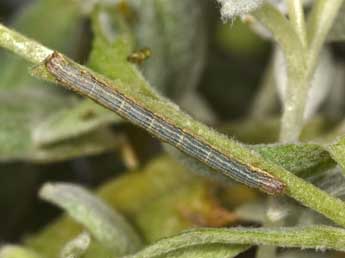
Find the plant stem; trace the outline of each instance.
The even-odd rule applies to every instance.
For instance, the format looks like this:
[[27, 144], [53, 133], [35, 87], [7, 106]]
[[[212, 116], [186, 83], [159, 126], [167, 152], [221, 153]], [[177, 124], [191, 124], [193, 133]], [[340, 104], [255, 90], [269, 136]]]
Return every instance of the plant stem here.
[[344, 0], [318, 0], [314, 5], [309, 19], [307, 27], [308, 31], [308, 36], [309, 62], [309, 66], [315, 69], [317, 64], [319, 55], [328, 34], [331, 28], [341, 6]]
[[289, 61], [289, 63], [295, 63], [295, 56], [304, 55], [303, 46], [300, 41], [297, 33], [292, 25], [285, 17], [280, 11], [270, 4], [263, 4], [261, 7], [252, 13], [258, 20], [261, 23], [269, 30], [271, 31], [274, 38], [281, 47], [284, 52], [286, 57]]
[[[300, 72], [291, 64], [289, 68], [289, 61], [287, 58], [288, 72], [288, 80], [289, 80], [286, 100], [284, 104], [284, 112], [282, 120], [281, 139], [283, 142], [296, 141], [298, 140], [303, 124], [304, 111], [312, 78], [317, 66], [319, 60], [319, 56], [329, 31], [344, 0], [319, 0], [314, 4], [308, 24], [307, 47], [305, 51], [306, 54], [302, 57], [305, 59], [306, 63], [305, 69], [300, 68]], [[292, 20], [294, 27], [300, 30], [298, 23], [301, 18], [299, 13], [302, 11], [297, 5], [296, 0], [289, 0], [289, 9]]]
[[52, 50], [44, 46], [33, 40], [29, 39], [18, 33], [8, 28], [1, 24], [0, 25], [0, 46], [9, 50], [20, 56], [31, 63], [38, 64], [44, 60], [48, 56], [54, 52]]
[[[286, 95], [284, 99], [283, 113], [281, 125], [280, 140], [281, 142], [286, 143], [297, 142], [298, 140], [304, 124], [304, 114], [309, 90], [310, 86], [310, 82], [308, 73], [308, 69], [304, 68], [298, 69], [298, 66], [291, 64], [287, 63], [287, 68], [288, 86], [286, 90]], [[300, 63], [304, 63], [304, 60], [300, 59]]]
[[[298, 62], [295, 63], [293, 59], [286, 58], [287, 64], [288, 87], [284, 105], [284, 111], [282, 119], [281, 138], [281, 142], [294, 142], [298, 140], [301, 131], [303, 127], [304, 117], [304, 113], [308, 95], [309, 89], [311, 85], [311, 80], [318, 64], [319, 56], [326, 39], [326, 37], [342, 4], [343, 0], [318, 0], [313, 8], [311, 16], [308, 25], [308, 32], [307, 47], [305, 50], [301, 49], [304, 53], [304, 55], [296, 56], [296, 60], [301, 64], [305, 64], [298, 66]], [[297, 26], [297, 16], [294, 25]], [[299, 11], [295, 10], [295, 16]]]
[[303, 46], [305, 47], [307, 43], [306, 27], [304, 13], [302, 0], [287, 0], [287, 2], [289, 13], [289, 17], [290, 21], [295, 29], [295, 30], [298, 35]]
[[[274, 38], [283, 50], [286, 62], [287, 69], [288, 83], [284, 104], [284, 108], [282, 120], [281, 135], [282, 142], [293, 142], [297, 140], [303, 125], [303, 117], [305, 104], [309, 85], [306, 79], [307, 67], [306, 62], [307, 58], [304, 47], [297, 32], [293, 26], [281, 13], [281, 12], [269, 4], [264, 4], [262, 7], [253, 13], [258, 20], [268, 29], [271, 31]], [[301, 16], [301, 14], [295, 14], [295, 16]]]
[[262, 23], [271, 31], [275, 39], [281, 47], [285, 55], [287, 69], [288, 85], [285, 96], [281, 130], [281, 135], [280, 137], [282, 142], [297, 142], [304, 124], [304, 114], [309, 90], [312, 78], [317, 66], [321, 50], [327, 35], [344, 0], [318, 0], [314, 6], [308, 24], [307, 31], [307, 39], [306, 37], [303, 7], [300, 0], [288, 0], [289, 13], [291, 22], [288, 26], [284, 16], [268, 4], [257, 10], [254, 14], [258, 19]]

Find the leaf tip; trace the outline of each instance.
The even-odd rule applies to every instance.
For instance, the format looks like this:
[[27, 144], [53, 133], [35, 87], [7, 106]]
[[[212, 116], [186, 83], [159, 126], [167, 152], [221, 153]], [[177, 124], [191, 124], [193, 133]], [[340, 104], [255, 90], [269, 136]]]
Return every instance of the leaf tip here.
[[223, 20], [227, 20], [235, 18], [235, 17], [247, 14], [255, 10], [260, 7], [263, 3], [263, 0], [217, 0], [219, 4], [220, 2], [221, 8], [221, 15]]

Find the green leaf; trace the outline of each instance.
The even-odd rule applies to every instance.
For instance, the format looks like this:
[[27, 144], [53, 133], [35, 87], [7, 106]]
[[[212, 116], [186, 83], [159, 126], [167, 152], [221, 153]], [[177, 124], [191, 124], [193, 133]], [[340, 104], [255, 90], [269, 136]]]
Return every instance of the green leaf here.
[[142, 245], [141, 241], [137, 234], [124, 218], [114, 210], [109, 207], [102, 201], [87, 191], [80, 187], [68, 184], [46, 184], [40, 191], [40, 197], [61, 207], [67, 211], [69, 215], [82, 224], [89, 230], [98, 241], [110, 250], [112, 250], [115, 255], [122, 255], [134, 252]]
[[78, 258], [83, 256], [88, 248], [89, 248], [91, 240], [91, 236], [87, 233], [83, 232], [75, 238], [68, 242], [62, 249], [60, 257], [63, 258]]
[[[108, 10], [106, 5], [95, 9], [92, 15], [92, 26], [94, 34], [92, 50], [91, 51], [87, 65], [96, 71], [113, 79], [121, 79], [122, 81], [132, 85], [143, 92], [142, 93], [153, 97], [156, 95], [135, 65], [127, 61], [127, 58], [133, 50], [133, 39], [125, 20], [118, 11], [112, 9]], [[112, 111], [104, 110], [104, 113], [98, 118], [104, 121], [103, 125], [118, 120]], [[115, 38], [110, 38], [107, 34], [107, 28], [112, 25], [115, 26]], [[92, 102], [87, 102], [89, 107], [94, 110], [101, 109], [98, 105]], [[110, 25], [105, 23], [104, 20], [108, 20], [111, 19], [115, 21]], [[108, 19], [102, 19], [105, 15]], [[83, 126], [81, 130], [86, 130]]]
[[270, 160], [280, 165], [286, 169], [304, 178], [318, 173], [323, 172], [335, 166], [335, 163], [327, 151], [322, 146], [315, 144], [288, 144], [284, 145], [255, 145], [251, 147], [258, 151], [261, 155]]
[[[118, 143], [110, 130], [103, 128], [97, 131], [82, 135], [79, 134], [69, 141], [62, 141], [57, 144], [41, 146], [37, 143], [38, 134], [37, 136], [36, 126], [40, 125], [41, 121], [51, 116], [55, 116], [55, 112], [61, 108], [65, 109], [74, 105], [76, 99], [69, 97], [62, 98], [55, 94], [54, 89], [37, 89], [28, 91], [21, 90], [8, 92], [3, 90], [0, 94], [0, 161], [29, 160], [39, 162], [49, 162], [69, 159], [83, 155], [89, 155], [101, 153], [118, 147]], [[47, 134], [52, 135], [45, 131], [45, 139], [47, 143]], [[72, 127], [73, 122], [69, 121]], [[74, 116], [73, 112], [70, 116]]]
[[111, 112], [89, 100], [80, 101], [80, 102], [72, 107], [61, 109], [55, 114], [49, 116], [38, 123], [33, 130], [32, 134], [33, 138], [33, 142], [37, 145], [44, 145], [51, 144], [73, 138], [95, 131], [100, 128], [102, 128], [112, 123], [122, 121], [122, 119], [112, 112]]
[[264, 0], [217, 0], [221, 5], [221, 14], [223, 19], [227, 20], [229, 19], [233, 19], [238, 16], [244, 15], [256, 10], [257, 9], [264, 3]]
[[41, 256], [31, 250], [20, 246], [10, 245], [6, 245], [0, 248], [0, 258], [41, 258]]
[[[52, 48], [61, 50], [62, 52], [72, 53], [73, 42], [77, 39], [72, 35], [76, 35], [76, 30], [81, 20], [81, 15], [77, 1], [61, 0], [38, 0], [29, 5], [25, 8], [17, 15], [13, 26], [19, 31], [35, 39]], [[0, 88], [12, 89], [20, 87], [38, 86], [39, 82], [31, 77], [27, 71], [28, 63], [12, 55], [1, 53], [0, 64]], [[44, 22], [41, 21], [49, 21], [49, 26]]]
[[[15, 57], [4, 54], [0, 60], [0, 86], [1, 90], [0, 97], [0, 160], [4, 161], [23, 160], [28, 160], [40, 162], [49, 162], [68, 159], [84, 155], [97, 154], [112, 149], [117, 145], [113, 135], [108, 130], [99, 127], [104, 125], [106, 120], [114, 121], [118, 118], [108, 112], [103, 117], [104, 109], [92, 104], [91, 113], [95, 112], [97, 116], [86, 119], [83, 112], [89, 110], [86, 104], [81, 103], [79, 107], [75, 97], [63, 95], [55, 89], [43, 88], [41, 82], [28, 75], [27, 68], [27, 63]], [[77, 2], [54, 0], [40, 0], [23, 9], [15, 21], [15, 27], [52, 47], [63, 50], [71, 49], [76, 29], [81, 19], [81, 11]], [[49, 20], [49, 27], [42, 23], [42, 19]], [[37, 55], [33, 48], [29, 54]], [[74, 139], [70, 142], [63, 141], [72, 137]], [[100, 129], [97, 135], [94, 129]]]
[[128, 31], [123, 29], [124, 20], [119, 17], [116, 23], [119, 26], [113, 29], [118, 30], [116, 36], [112, 41], [107, 38], [103, 28], [107, 25], [100, 22], [102, 15], [108, 15], [107, 17], [112, 18], [111, 15], [101, 9], [96, 9], [92, 17], [92, 25], [95, 36], [93, 42], [92, 50], [89, 57], [88, 66], [111, 79], [117, 80], [119, 79], [123, 82], [130, 85], [138, 90], [143, 94], [153, 97], [157, 97], [156, 93], [152, 89], [136, 66], [128, 61], [127, 58], [133, 51], [133, 41], [132, 36]]
[[113, 133], [110, 128], [101, 128], [94, 131], [69, 140], [46, 146], [39, 146], [33, 150], [31, 154], [25, 157], [19, 159], [29, 160], [34, 162], [43, 163], [48, 163], [52, 162], [68, 160], [82, 156], [96, 155], [111, 151], [120, 148], [122, 140], [117, 138]]
[[[313, 78], [310, 81], [310, 88], [308, 92], [304, 114], [304, 121], [307, 121], [314, 117], [320, 107], [325, 101], [333, 87], [336, 82], [336, 63], [333, 57], [329, 48], [324, 47], [320, 54], [318, 63], [314, 72]], [[275, 80], [279, 96], [282, 102], [287, 98], [287, 89], [288, 85], [287, 68], [282, 51], [276, 47], [274, 57], [274, 70]]]
[[[215, 211], [209, 192], [210, 186], [174, 161], [165, 156], [152, 161], [143, 169], [128, 173], [121, 177], [110, 181], [101, 187], [98, 191], [98, 195], [105, 200], [108, 205], [117, 210], [132, 222], [140, 232], [146, 242], [151, 243], [161, 238], [169, 236], [191, 227], [195, 227], [195, 221], [182, 216], [181, 209], [189, 211], [201, 220], [206, 220], [209, 214]], [[25, 241], [27, 246], [43, 254], [47, 258], [55, 258], [67, 241], [75, 237], [83, 231], [82, 227], [69, 217], [63, 216], [35, 235], [32, 236]], [[88, 258], [101, 257], [110, 257], [109, 253], [96, 241], [92, 241], [90, 248], [84, 256]], [[217, 220], [222, 219], [217, 216]]]
[[147, 1], [130, 1], [137, 11], [139, 17], [136, 26], [137, 48], [148, 47], [152, 50], [152, 55], [143, 65], [142, 69], [145, 76], [153, 87], [164, 95], [174, 99], [179, 100], [185, 92], [194, 89], [199, 81], [204, 65], [207, 44], [205, 16], [203, 2], [198, 0], [173, 1], [169, 0], [151, 0]]
[[342, 167], [343, 171], [345, 171], [345, 137], [343, 136], [342, 136], [334, 143], [328, 146], [328, 148], [329, 152], [334, 160]]
[[[0, 156], [2, 160], [13, 159], [18, 159], [29, 155], [33, 148], [31, 137], [31, 128], [43, 117], [53, 112], [61, 105], [63, 100], [55, 97], [50, 90], [33, 90], [25, 92], [21, 91], [17, 92], [16, 91], [10, 92], [2, 91], [0, 95], [0, 121]], [[68, 100], [64, 100], [66, 101], [65, 105], [68, 105]]]
[[[113, 78], [120, 78], [124, 81], [133, 85], [141, 89], [148, 94], [155, 95], [149, 89], [147, 83], [137, 68], [132, 64], [127, 61], [127, 57], [132, 51], [132, 47], [131, 39], [127, 31], [120, 32], [118, 37], [115, 38], [114, 42], [108, 40], [105, 34], [107, 24], [102, 24], [101, 16], [109, 15], [110, 11], [105, 8], [97, 8], [93, 10], [92, 21], [94, 35], [93, 46], [88, 62], [90, 67], [103, 74]], [[92, 132], [94, 130], [122, 120], [112, 112], [103, 108], [91, 101], [85, 100], [76, 105], [72, 108], [64, 109], [59, 110], [56, 114], [48, 117], [38, 124], [33, 133], [34, 142], [38, 145], [54, 144], [60, 141], [74, 138], [83, 134]], [[120, 29], [123, 30], [124, 22], [120, 17], [116, 17], [116, 21]]]
[[333, 250], [344, 251], [344, 238], [345, 230], [339, 228], [323, 226], [314, 226], [310, 227], [286, 228], [278, 228], [270, 229], [266, 228], [252, 229], [239, 228], [219, 229], [214, 229], [208, 228], [191, 230], [166, 239], [161, 240], [139, 252], [136, 254], [125, 257], [138, 258], [146, 258], [163, 257], [171, 252], [177, 251], [186, 248], [190, 248], [197, 249], [201, 246], [211, 246], [214, 244], [219, 244], [231, 246], [231, 244], [256, 245], [263, 245], [309, 249], [322, 250]]

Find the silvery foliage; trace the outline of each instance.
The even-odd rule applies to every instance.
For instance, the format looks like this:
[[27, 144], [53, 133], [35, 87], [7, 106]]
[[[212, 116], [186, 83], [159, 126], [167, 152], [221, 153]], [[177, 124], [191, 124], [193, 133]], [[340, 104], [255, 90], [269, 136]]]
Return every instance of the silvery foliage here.
[[[221, 6], [221, 15], [224, 20], [230, 20], [238, 16], [242, 16], [250, 13], [254, 11], [260, 7], [261, 5], [265, 3], [269, 3], [275, 6], [284, 13], [286, 13], [287, 9], [286, 4], [284, 0], [217, 0], [217, 1]], [[313, 0], [304, 0], [304, 4], [306, 5], [310, 4]]]
[[[221, 0], [217, 0], [221, 5], [221, 15], [224, 20], [233, 19], [239, 15], [244, 21], [248, 23], [255, 32], [264, 38], [272, 39], [272, 34], [262, 25], [255, 20], [255, 18], [250, 13], [261, 7], [262, 4], [267, 3], [274, 5], [278, 9], [285, 15], [287, 15], [288, 9], [286, 5], [286, 1], [280, 0]], [[327, 96], [330, 89], [334, 82], [335, 73], [335, 65], [333, 59], [327, 50], [324, 50], [320, 58], [320, 62], [312, 79], [310, 91], [308, 93], [308, 98], [304, 116], [305, 120], [310, 119], [317, 111], [320, 106]], [[286, 97], [287, 81], [288, 80], [284, 55], [280, 49], [276, 48], [274, 59], [274, 72], [275, 82], [278, 89], [278, 95], [283, 103]], [[306, 7], [312, 4], [313, 0], [304, 0], [303, 3]]]
[[90, 234], [86, 232], [82, 232], [75, 238], [66, 243], [62, 250], [61, 249], [60, 258], [78, 258], [83, 256], [89, 247], [91, 243], [91, 238]]
[[[334, 85], [336, 76], [336, 67], [333, 59], [330, 52], [328, 48], [324, 48], [320, 56], [320, 61], [317, 67], [314, 75], [311, 81], [311, 85], [310, 89], [308, 93], [307, 102], [305, 110], [304, 117], [305, 121], [311, 119], [330, 92], [333, 85]], [[276, 85], [278, 90], [278, 95], [283, 103], [286, 97], [286, 93], [288, 81], [287, 75], [286, 64], [284, 56], [281, 50], [277, 47], [275, 51], [274, 58], [274, 76]]]
[[264, 2], [264, 0], [216, 0], [220, 3], [221, 7], [221, 14], [223, 19], [226, 20], [242, 15], [247, 14], [255, 10], [261, 6]]
[[[245, 13], [241, 15], [241, 17], [243, 21], [248, 23], [253, 31], [263, 38], [269, 39], [273, 38], [271, 33], [268, 29], [258, 22], [257, 22], [255, 18], [248, 13]], [[288, 8], [286, 4], [286, 1], [280, 0], [266, 0], [266, 2], [271, 4], [273, 5], [284, 14], [287, 15], [288, 11]], [[307, 7], [311, 5], [314, 0], [304, 0], [303, 3], [305, 7]]]

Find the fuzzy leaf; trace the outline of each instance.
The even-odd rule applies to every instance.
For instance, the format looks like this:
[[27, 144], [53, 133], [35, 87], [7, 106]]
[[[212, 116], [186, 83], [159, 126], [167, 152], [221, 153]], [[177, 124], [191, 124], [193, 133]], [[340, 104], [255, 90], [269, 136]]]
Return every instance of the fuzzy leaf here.
[[[76, 30], [81, 20], [81, 14], [76, 1], [62, 0], [38, 0], [40, 1], [35, 1], [22, 10], [18, 16], [17, 15], [13, 26], [19, 31], [39, 41], [52, 48], [60, 50], [64, 52], [71, 53], [71, 46], [73, 46], [73, 42], [76, 38], [72, 36], [76, 34]], [[0, 88], [12, 89], [20, 87], [37, 86], [40, 82], [30, 76], [27, 71], [28, 64], [22, 60], [6, 53], [1, 53], [0, 64]], [[49, 26], [47, 26], [43, 21], [49, 21]]]
[[329, 154], [322, 146], [315, 144], [288, 144], [284, 145], [261, 145], [253, 146], [253, 148], [266, 158], [282, 166], [288, 170], [300, 176], [305, 177], [310, 175], [314, 175], [320, 172], [323, 172], [335, 166], [336, 165]]
[[225, 20], [232, 19], [238, 16], [244, 15], [256, 10], [257, 9], [264, 3], [264, 0], [216, 0], [220, 3], [221, 7], [221, 14], [223, 19]]
[[73, 106], [74, 98], [64, 98], [58, 97], [50, 90], [46, 89], [25, 91], [22, 90], [7, 92], [4, 91], [0, 92], [0, 161], [21, 160], [29, 160], [39, 162], [49, 162], [68, 159], [82, 155], [86, 155], [97, 154], [112, 149], [116, 148], [118, 144], [113, 135], [109, 130], [102, 128], [101, 130], [76, 137], [69, 141], [63, 141], [57, 144], [46, 146], [38, 146], [37, 141], [37, 133], [35, 141], [33, 136], [37, 125], [44, 119], [52, 115], [59, 109]]
[[[84, 155], [96, 154], [115, 148], [116, 143], [112, 134], [107, 130], [102, 128], [97, 134], [90, 130], [98, 128], [104, 124], [104, 120], [110, 119], [110, 117], [95, 117], [85, 120], [80, 117], [80, 109], [88, 109], [82, 104], [79, 108], [75, 96], [66, 96], [54, 89], [42, 87], [42, 82], [32, 78], [27, 71], [27, 63], [5, 53], [1, 53], [0, 64], [0, 146], [0, 161], [27, 160], [42, 162], [49, 162], [68, 159]], [[15, 21], [15, 27], [52, 47], [66, 51], [72, 47], [76, 29], [81, 19], [81, 13], [77, 2], [54, 0], [40, 0], [23, 9]], [[62, 142], [71, 136], [75, 136], [71, 142]], [[42, 19], [49, 20], [49, 27], [42, 23]], [[99, 114], [102, 109], [93, 104]], [[116, 115], [112, 115], [112, 119], [116, 119]], [[46, 147], [41, 145], [54, 144]]]
[[[98, 195], [104, 199], [108, 205], [124, 214], [136, 226], [147, 243], [175, 234], [185, 229], [199, 225], [195, 219], [208, 222], [208, 218], [214, 217], [217, 222], [223, 219], [219, 214], [215, 217], [212, 214], [218, 210], [212, 203], [209, 192], [210, 186], [171, 159], [165, 156], [150, 162], [145, 168], [115, 179], [110, 181], [99, 189]], [[42, 253], [47, 258], [55, 258], [67, 241], [80, 234], [83, 230], [76, 222], [66, 216], [63, 216], [37, 234], [31, 237], [25, 241], [28, 246], [38, 252]], [[91, 245], [85, 255], [86, 258], [103, 257], [111, 257], [97, 241], [92, 241]]]
[[115, 114], [98, 105], [97, 105], [89, 100], [85, 100], [67, 109], [61, 109], [55, 114], [53, 114], [39, 122], [32, 131], [33, 142], [37, 145], [44, 145], [51, 144], [80, 136], [98, 129], [115, 122], [119, 122], [123, 120]]
[[49, 201], [65, 209], [72, 217], [87, 228], [100, 243], [111, 250], [117, 255], [122, 255], [133, 252], [139, 248], [142, 244], [137, 234], [133, 229], [121, 215], [117, 213], [96, 197], [82, 188], [73, 185], [65, 184], [47, 184], [41, 189], [40, 194], [41, 198]]
[[[322, 52], [319, 59], [319, 63], [316, 69], [312, 79], [311, 84], [307, 98], [306, 105], [304, 113], [304, 120], [310, 120], [315, 114], [319, 109], [322, 104], [327, 97], [332, 88], [335, 83], [336, 71], [335, 61], [334, 61], [329, 49], [325, 48]], [[277, 47], [275, 51], [274, 64], [274, 69], [275, 83], [277, 88], [278, 94], [282, 103], [286, 101], [287, 96], [287, 92], [288, 82], [286, 64], [284, 56], [282, 51]]]
[[345, 138], [344, 136], [340, 138], [336, 141], [336, 142], [328, 146], [329, 151], [334, 160], [342, 167], [343, 171], [345, 170]]
[[29, 249], [19, 246], [10, 245], [6, 245], [0, 248], [0, 258], [41, 258], [41, 256]]
[[88, 248], [89, 248], [91, 240], [91, 236], [87, 233], [83, 232], [75, 238], [68, 242], [64, 247], [61, 252], [60, 258], [77, 258], [82, 257]]
[[136, 66], [128, 61], [127, 58], [133, 51], [133, 40], [129, 32], [122, 27], [123, 20], [117, 21], [118, 27], [114, 28], [119, 30], [117, 36], [112, 41], [108, 39], [103, 27], [108, 26], [101, 23], [101, 15], [109, 14], [99, 10], [96, 10], [92, 17], [93, 27], [93, 31], [95, 35], [93, 42], [93, 47], [89, 57], [89, 66], [96, 71], [110, 78], [115, 80], [119, 79], [124, 82], [131, 85], [135, 88], [138, 88], [144, 94], [152, 97], [156, 97], [156, 93], [151, 88]]
[[105, 128], [101, 128], [90, 133], [82, 135], [76, 138], [50, 145], [46, 146], [41, 146], [34, 149], [28, 156], [24, 157], [24, 159], [40, 163], [45, 163], [68, 160], [82, 156], [96, 155], [111, 151], [120, 147], [121, 142], [122, 141], [115, 137], [111, 129]]
[[137, 48], [148, 47], [152, 50], [152, 55], [143, 65], [142, 69], [145, 76], [153, 87], [157, 89], [160, 93], [174, 99], [179, 100], [184, 93], [194, 89], [199, 81], [204, 65], [207, 42], [205, 27], [206, 29], [203, 1], [195, 0], [180, 0], [176, 1], [166, 0], [159, 0], [133, 1], [129, 2], [134, 6], [137, 11], [139, 18], [136, 28], [137, 42]]
[[312, 227], [284, 228], [266, 229], [268, 228], [250, 229], [240, 228], [218, 229], [197, 229], [185, 232], [175, 236], [161, 240], [134, 255], [126, 256], [128, 258], [146, 258], [163, 257], [171, 252], [187, 248], [197, 249], [201, 246], [211, 246], [214, 244], [221, 244], [231, 246], [231, 244], [256, 245], [265, 245], [287, 247], [294, 247], [306, 249], [311, 248], [317, 250], [332, 250], [345, 251], [344, 247], [345, 241], [343, 240], [345, 235], [345, 230], [339, 228], [323, 226], [314, 226]]
[[[135, 65], [127, 61], [127, 58], [133, 50], [133, 41], [126, 23], [120, 13], [113, 10], [107, 10], [106, 6], [102, 8], [95, 9], [92, 16], [92, 26], [94, 34], [93, 45], [92, 50], [89, 57], [88, 64], [94, 70], [113, 79], [119, 79], [139, 89], [144, 93], [154, 97], [155, 94], [147, 83], [145, 79]], [[119, 121], [113, 112], [104, 109], [104, 114], [99, 118], [105, 121], [104, 125], [114, 120]], [[114, 38], [110, 38], [106, 30], [110, 25], [106, 23], [109, 19], [114, 19], [115, 28], [113, 28], [116, 32]], [[96, 103], [88, 102], [88, 106], [93, 109], [100, 109]], [[103, 19], [105, 15], [108, 19]], [[115, 13], [117, 16], [113, 17]]]

